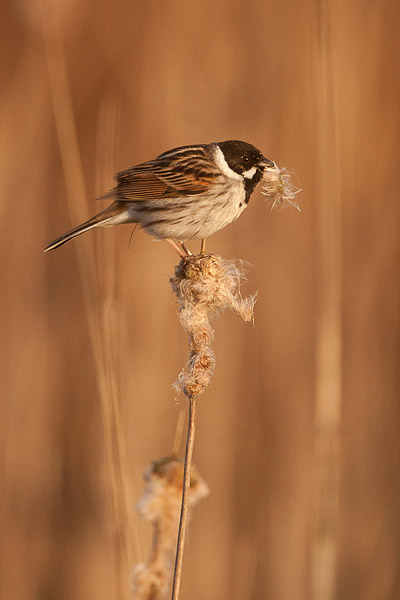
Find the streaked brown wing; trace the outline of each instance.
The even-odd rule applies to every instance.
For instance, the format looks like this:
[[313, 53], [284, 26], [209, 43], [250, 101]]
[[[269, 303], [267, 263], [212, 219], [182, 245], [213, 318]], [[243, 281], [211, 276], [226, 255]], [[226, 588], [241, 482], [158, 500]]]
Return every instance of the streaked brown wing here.
[[162, 155], [155, 160], [140, 164], [116, 175], [117, 185], [116, 191], [120, 200], [127, 201], [140, 201], [200, 194], [208, 189], [210, 185], [220, 173], [204, 150], [200, 152], [198, 146], [194, 152], [189, 146], [187, 151], [172, 154]]
[[168, 191], [168, 185], [160, 179], [154, 174], [153, 170], [141, 169], [142, 164], [120, 173], [116, 174], [117, 184], [116, 191], [118, 195], [118, 199], [124, 201], [141, 201], [158, 199], [165, 196]]

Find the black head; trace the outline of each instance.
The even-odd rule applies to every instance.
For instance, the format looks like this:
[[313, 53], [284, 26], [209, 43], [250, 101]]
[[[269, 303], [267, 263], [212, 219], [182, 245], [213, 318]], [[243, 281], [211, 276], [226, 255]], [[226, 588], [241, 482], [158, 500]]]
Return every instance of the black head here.
[[274, 164], [263, 156], [262, 152], [251, 144], [237, 140], [229, 140], [227, 141], [219, 142], [218, 144], [224, 155], [226, 161], [232, 170], [239, 174], [245, 173], [254, 167], [264, 170], [265, 166], [273, 166]]

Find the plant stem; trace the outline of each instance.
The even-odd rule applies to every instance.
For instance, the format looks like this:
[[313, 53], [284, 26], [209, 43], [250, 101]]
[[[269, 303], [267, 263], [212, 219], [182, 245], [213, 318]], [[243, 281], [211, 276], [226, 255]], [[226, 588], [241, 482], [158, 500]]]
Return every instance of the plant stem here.
[[188, 512], [190, 489], [191, 470], [195, 433], [195, 428], [196, 424], [195, 419], [196, 414], [197, 396], [189, 396], [189, 412], [188, 427], [185, 456], [183, 486], [180, 518], [177, 542], [177, 546], [173, 582], [171, 600], [178, 600], [179, 594], [182, 570], [184, 546]]

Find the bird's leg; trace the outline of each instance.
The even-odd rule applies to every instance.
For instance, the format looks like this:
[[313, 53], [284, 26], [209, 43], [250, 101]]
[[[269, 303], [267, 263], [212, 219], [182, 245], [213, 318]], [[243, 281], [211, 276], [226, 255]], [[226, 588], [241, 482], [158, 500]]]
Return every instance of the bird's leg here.
[[186, 247], [184, 243], [184, 242], [180, 241], [181, 246], [184, 252], [186, 252], [187, 257], [188, 256], [192, 256], [192, 254], [190, 250], [186, 248]]
[[201, 254], [206, 254], [205, 246], [206, 244], [206, 240], [204, 237], [201, 241], [200, 255]]
[[170, 238], [165, 238], [167, 242], [171, 245], [181, 258], [186, 259], [187, 257], [192, 255], [192, 254], [185, 246], [182, 242], [180, 242], [181, 246], [181, 247], [174, 241]]

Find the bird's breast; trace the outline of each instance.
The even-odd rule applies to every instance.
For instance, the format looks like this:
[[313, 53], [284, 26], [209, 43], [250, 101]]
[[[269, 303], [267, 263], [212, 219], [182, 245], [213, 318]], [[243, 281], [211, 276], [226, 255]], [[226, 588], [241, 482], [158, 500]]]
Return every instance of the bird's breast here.
[[207, 238], [237, 219], [246, 207], [246, 193], [243, 181], [234, 181], [227, 184], [214, 185], [206, 194], [169, 198], [155, 202], [151, 201], [130, 203], [133, 218], [143, 226], [147, 232], [159, 239], [171, 238], [177, 240], [186, 240]]

